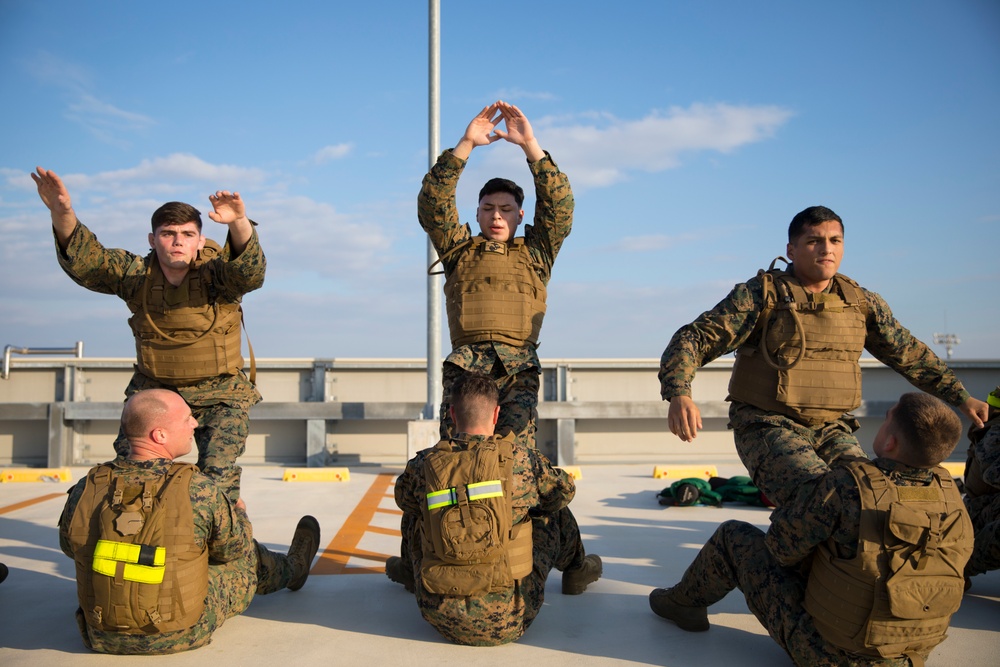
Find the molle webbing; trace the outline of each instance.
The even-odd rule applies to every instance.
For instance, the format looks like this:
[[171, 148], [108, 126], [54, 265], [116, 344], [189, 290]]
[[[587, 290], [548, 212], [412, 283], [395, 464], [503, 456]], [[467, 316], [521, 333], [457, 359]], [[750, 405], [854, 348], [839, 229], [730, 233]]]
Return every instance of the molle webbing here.
[[527, 530], [512, 526], [511, 487], [513, 483], [513, 439], [509, 436], [503, 439], [495, 437], [465, 447], [442, 440], [423, 460], [423, 473], [428, 491], [422, 512], [422, 536], [421, 585], [428, 593], [457, 596], [475, 596], [508, 589], [519, 579], [531, 572], [531, 521], [526, 520]]
[[821, 544], [815, 552], [807, 584], [804, 605], [824, 639], [849, 652], [867, 656], [888, 658], [913, 653], [927, 653], [945, 638], [951, 616], [961, 602], [964, 583], [962, 572], [973, 545], [972, 526], [954, 482], [944, 468], [936, 468], [931, 486], [897, 486], [873, 464], [862, 459], [846, 463], [857, 483], [862, 506], [857, 552], [853, 559], [839, 558], [831, 544]]
[[208, 553], [206, 547], [197, 545], [190, 495], [190, 484], [195, 466], [175, 462], [164, 475], [126, 484], [125, 480], [143, 476], [139, 471], [121, 472], [112, 465], [99, 466], [91, 471], [70, 523], [68, 535], [76, 564], [78, 599], [88, 625], [104, 631], [132, 634], [153, 634], [189, 628], [200, 621], [208, 588]]
[[839, 274], [833, 278], [834, 288], [828, 293], [810, 293], [789, 274], [779, 271], [761, 272], [764, 304], [755, 329], [746, 343], [738, 351], [729, 389], [730, 397], [757, 407], [787, 415], [805, 424], [818, 425], [832, 421], [861, 405], [861, 388], [859, 360], [866, 338], [867, 303], [862, 291], [855, 282]]
[[444, 288], [451, 339], [453, 347], [487, 341], [496, 341], [518, 346], [537, 345], [546, 307], [546, 286], [532, 266], [530, 253], [521, 236], [508, 243], [492, 241], [478, 235], [460, 247], [454, 269], [447, 276]]
[[[167, 384], [181, 386], [224, 375], [238, 375], [245, 364], [241, 352], [242, 309], [239, 303], [223, 303], [214, 296], [209, 272], [200, 270], [205, 258], [218, 255], [217, 244], [209, 241], [181, 284], [176, 287], [168, 283], [155, 257], [151, 257], [141, 293], [136, 301], [128, 304], [133, 314], [129, 321], [136, 343], [138, 369], [144, 374]], [[251, 347], [251, 366], [255, 364]]]

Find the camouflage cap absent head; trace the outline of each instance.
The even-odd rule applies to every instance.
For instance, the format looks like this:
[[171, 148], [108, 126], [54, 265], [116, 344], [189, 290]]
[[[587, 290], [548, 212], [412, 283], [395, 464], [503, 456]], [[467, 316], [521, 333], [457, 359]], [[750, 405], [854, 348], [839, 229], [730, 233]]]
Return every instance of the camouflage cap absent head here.
[[1000, 386], [999, 386], [989, 394], [987, 398], [987, 403], [992, 407], [1000, 409]]

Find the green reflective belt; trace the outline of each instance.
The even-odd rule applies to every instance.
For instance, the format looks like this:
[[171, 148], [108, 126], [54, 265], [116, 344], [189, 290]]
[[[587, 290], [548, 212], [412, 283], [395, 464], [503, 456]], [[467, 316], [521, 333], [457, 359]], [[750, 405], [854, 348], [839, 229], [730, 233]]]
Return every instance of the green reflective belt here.
[[[469, 501], [503, 496], [502, 484], [500, 480], [488, 480], [488, 481], [473, 483], [466, 486]], [[458, 495], [456, 489], [452, 487], [444, 490], [432, 492], [427, 495], [427, 502], [428, 510], [458, 504]]]
[[150, 584], [161, 584], [164, 577], [166, 551], [164, 547], [154, 547], [149, 545], [121, 543], [108, 540], [99, 540], [95, 548], [92, 566], [93, 571], [106, 576], [114, 577], [118, 575], [119, 563], [124, 563], [121, 576], [124, 580]]

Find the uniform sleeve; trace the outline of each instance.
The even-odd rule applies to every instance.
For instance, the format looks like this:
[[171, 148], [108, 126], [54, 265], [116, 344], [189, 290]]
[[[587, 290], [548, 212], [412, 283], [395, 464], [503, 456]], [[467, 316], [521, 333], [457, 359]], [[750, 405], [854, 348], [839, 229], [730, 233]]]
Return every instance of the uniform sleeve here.
[[408, 462], [402, 474], [396, 479], [394, 487], [394, 495], [397, 506], [406, 514], [419, 515], [422, 509], [420, 505], [420, 498], [423, 494], [423, 475], [419, 472], [422, 468], [422, 458], [419, 454]]
[[228, 498], [211, 479], [197, 474], [191, 480], [191, 499], [195, 522], [196, 538], [203, 540], [207, 546], [210, 563], [222, 563], [234, 561], [248, 556], [253, 549], [252, 527], [245, 512], [232, 504]]
[[860, 500], [854, 478], [847, 469], [835, 468], [816, 481], [815, 491], [806, 503], [777, 508], [772, 514], [771, 521], [765, 540], [766, 547], [780, 564], [787, 567], [795, 566], [808, 558], [819, 545], [832, 539], [836, 543], [847, 545], [856, 545], [859, 520]]
[[67, 499], [62, 512], [58, 521], [59, 541], [60, 547], [64, 554], [73, 559], [74, 554], [70, 544], [68, 536], [70, 524], [77, 505], [86, 485], [87, 478], [86, 476], [67, 491]]
[[558, 167], [547, 151], [544, 158], [528, 164], [534, 180], [536, 200], [534, 218], [534, 226], [525, 228], [525, 238], [541, 277], [546, 283], [551, 275], [552, 266], [563, 243], [571, 232], [575, 202], [568, 178]]
[[575, 495], [575, 483], [572, 477], [564, 470], [554, 467], [548, 459], [533, 448], [528, 451], [537, 486], [538, 500], [537, 509], [546, 514], [552, 514], [569, 505]]
[[205, 264], [205, 270], [211, 272], [213, 282], [221, 297], [235, 303], [245, 294], [260, 288], [264, 283], [266, 268], [266, 259], [262, 250], [255, 226], [246, 246], [240, 254], [230, 258], [231, 248], [228, 238], [221, 258], [213, 259]]
[[[430, 239], [439, 256], [445, 254], [454, 247], [470, 238], [471, 234], [467, 226], [460, 224], [456, 200], [456, 190], [459, 178], [467, 163], [453, 154], [451, 150], [446, 150], [439, 157], [436, 163], [424, 178], [417, 202], [418, 220]], [[455, 263], [451, 261], [445, 260], [445, 271], [450, 271]]]
[[99, 293], [116, 295], [127, 301], [137, 288], [142, 277], [145, 273], [145, 264], [139, 256], [121, 249], [107, 249], [100, 243], [95, 235], [82, 223], [78, 221], [64, 251], [55, 241], [58, 262], [63, 271], [76, 283], [88, 289]]
[[916, 338], [895, 319], [887, 303], [876, 293], [864, 290], [869, 306], [865, 347], [875, 358], [902, 375], [914, 386], [954, 406], [960, 405], [971, 396], [955, 375], [939, 357], [925, 344]]
[[747, 282], [736, 285], [730, 293], [711, 310], [703, 313], [693, 322], [680, 328], [671, 339], [661, 358], [659, 374], [661, 396], [665, 401], [675, 396], [691, 396], [691, 386], [697, 369], [709, 362], [736, 349], [746, 341], [754, 330], [762, 305], [762, 290], [758, 279], [754, 278]]

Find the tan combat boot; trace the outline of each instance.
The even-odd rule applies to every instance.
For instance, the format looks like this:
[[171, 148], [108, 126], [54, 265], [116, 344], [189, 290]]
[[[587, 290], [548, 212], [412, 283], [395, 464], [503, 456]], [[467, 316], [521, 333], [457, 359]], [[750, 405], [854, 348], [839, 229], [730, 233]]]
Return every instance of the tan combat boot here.
[[710, 626], [707, 616], [707, 606], [690, 606], [678, 604], [671, 596], [671, 589], [656, 588], [649, 595], [649, 603], [652, 610], [659, 616], [672, 621], [683, 630], [691, 632], [707, 631]]
[[589, 584], [598, 580], [603, 572], [603, 566], [600, 557], [595, 554], [588, 554], [581, 565], [575, 568], [564, 570], [562, 580], [562, 593], [568, 595], [578, 595], [583, 593]]
[[314, 517], [307, 515], [301, 518], [296, 527], [287, 557], [293, 568], [294, 576], [286, 587], [290, 590], [296, 591], [302, 588], [308, 576], [313, 559], [318, 551], [320, 540], [320, 527], [318, 522]]

